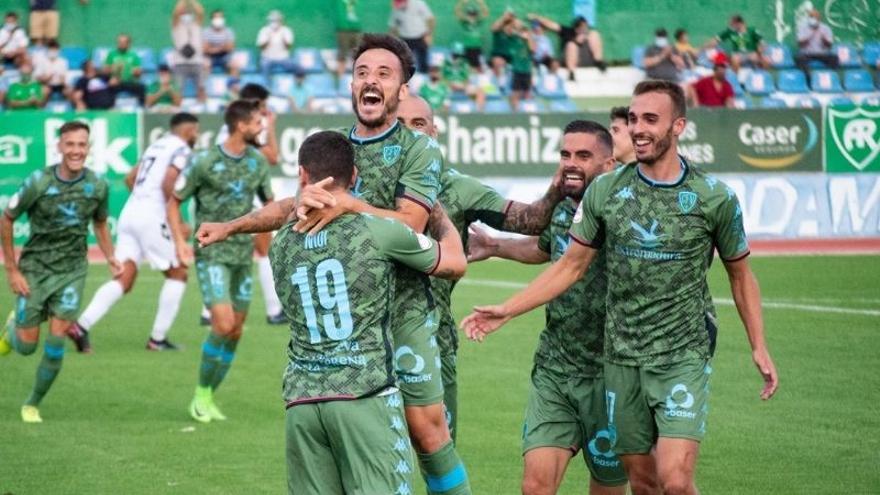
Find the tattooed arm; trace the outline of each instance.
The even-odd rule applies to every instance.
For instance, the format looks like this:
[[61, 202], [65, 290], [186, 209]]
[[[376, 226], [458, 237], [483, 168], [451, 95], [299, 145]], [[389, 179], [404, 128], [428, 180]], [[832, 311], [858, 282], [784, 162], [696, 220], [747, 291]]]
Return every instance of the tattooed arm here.
[[528, 235], [539, 235], [547, 226], [551, 219], [554, 208], [564, 198], [559, 185], [558, 172], [553, 182], [546, 192], [544, 196], [532, 203], [528, 204], [512, 201], [506, 214], [501, 230]]
[[232, 235], [265, 232], [270, 232], [278, 229], [287, 222], [295, 218], [296, 199], [292, 197], [272, 202], [262, 208], [231, 221], [223, 223], [203, 223], [195, 236], [202, 247], [225, 240]]
[[436, 203], [429, 218], [428, 226], [428, 232], [438, 243], [440, 259], [437, 266], [430, 275], [441, 278], [452, 279], [459, 279], [465, 274], [467, 262], [460, 236], [440, 203]]

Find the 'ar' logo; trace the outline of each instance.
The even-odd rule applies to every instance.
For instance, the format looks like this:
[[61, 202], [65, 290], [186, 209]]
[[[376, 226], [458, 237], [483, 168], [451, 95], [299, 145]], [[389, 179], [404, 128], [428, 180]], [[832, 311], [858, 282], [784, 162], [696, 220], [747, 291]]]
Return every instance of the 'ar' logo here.
[[880, 152], [880, 129], [877, 124], [880, 115], [879, 111], [868, 111], [860, 107], [851, 110], [842, 111], [831, 108], [827, 109], [831, 134], [837, 148], [846, 160], [858, 170], [863, 170], [875, 160]]

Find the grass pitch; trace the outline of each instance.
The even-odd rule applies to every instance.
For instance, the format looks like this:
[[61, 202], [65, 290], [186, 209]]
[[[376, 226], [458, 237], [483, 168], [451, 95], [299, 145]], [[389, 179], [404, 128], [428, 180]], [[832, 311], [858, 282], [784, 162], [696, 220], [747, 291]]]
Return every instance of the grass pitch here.
[[[261, 298], [257, 295], [233, 368], [215, 398], [230, 420], [201, 426], [188, 418], [187, 409], [196, 381], [200, 346], [206, 329], [196, 326], [200, 304], [196, 285], [192, 280], [170, 338], [186, 347], [180, 352], [151, 353], [144, 350], [153, 318], [162, 275], [143, 271], [134, 290], [92, 330], [93, 356], [77, 355], [69, 344], [62, 372], [41, 407], [43, 425], [24, 425], [18, 409], [30, 390], [41, 351], [26, 359], [14, 354], [0, 359], [0, 494], [194, 494], [283, 493], [285, 489], [284, 439], [280, 379], [285, 357], [287, 329], [265, 325]], [[759, 401], [760, 379], [751, 362], [745, 335], [732, 304], [719, 304], [720, 331], [712, 381], [711, 411], [696, 478], [702, 492], [731, 494], [876, 493], [880, 490], [880, 319], [880, 264], [876, 256], [755, 258], [751, 261], [762, 286], [769, 346], [780, 373], [780, 391], [770, 402]], [[544, 318], [540, 310], [515, 320], [481, 345], [462, 341], [459, 362], [460, 417], [459, 449], [466, 462], [475, 494], [518, 494], [521, 474], [520, 435], [532, 356]], [[494, 303], [507, 297], [542, 269], [493, 260], [472, 266], [453, 298], [459, 320], [472, 305]], [[582, 458], [573, 459], [560, 494], [586, 494], [587, 477]], [[709, 277], [715, 298], [730, 301], [724, 269], [717, 263]], [[105, 266], [91, 266], [87, 295], [108, 277]], [[4, 316], [14, 302], [1, 275], [0, 308]]]

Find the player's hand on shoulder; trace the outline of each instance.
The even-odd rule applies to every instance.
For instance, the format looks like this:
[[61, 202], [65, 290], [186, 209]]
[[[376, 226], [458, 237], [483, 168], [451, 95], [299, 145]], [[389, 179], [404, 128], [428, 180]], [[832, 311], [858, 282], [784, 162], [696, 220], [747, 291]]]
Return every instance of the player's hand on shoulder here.
[[208, 222], [201, 224], [196, 234], [196, 239], [198, 242], [200, 247], [204, 247], [214, 243], [226, 240], [230, 234], [230, 230], [229, 226], [223, 223], [213, 223]]
[[333, 177], [328, 177], [316, 183], [306, 185], [299, 193], [297, 197], [297, 217], [304, 220], [312, 209], [321, 209], [330, 206], [336, 205], [336, 197], [329, 191], [325, 189], [333, 184]]
[[25, 277], [17, 268], [16, 270], [7, 272], [9, 285], [13, 293], [18, 295], [27, 297], [30, 294], [29, 285]]
[[471, 225], [469, 228], [469, 234], [467, 242], [467, 256], [468, 262], [476, 262], [484, 260], [494, 255], [495, 249], [499, 246], [492, 237], [488, 235], [484, 229]]

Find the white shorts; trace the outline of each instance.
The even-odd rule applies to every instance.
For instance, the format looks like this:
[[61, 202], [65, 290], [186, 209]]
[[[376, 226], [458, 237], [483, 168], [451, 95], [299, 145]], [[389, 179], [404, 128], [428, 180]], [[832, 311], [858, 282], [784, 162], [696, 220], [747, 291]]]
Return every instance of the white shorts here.
[[131, 205], [127, 205], [120, 216], [117, 226], [117, 240], [115, 250], [116, 258], [121, 262], [128, 260], [138, 264], [146, 260], [154, 270], [163, 271], [179, 266], [174, 245], [164, 214], [164, 209], [144, 208], [135, 208]]

